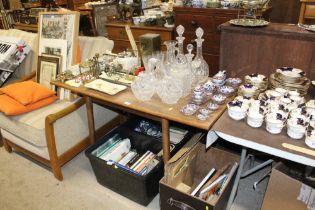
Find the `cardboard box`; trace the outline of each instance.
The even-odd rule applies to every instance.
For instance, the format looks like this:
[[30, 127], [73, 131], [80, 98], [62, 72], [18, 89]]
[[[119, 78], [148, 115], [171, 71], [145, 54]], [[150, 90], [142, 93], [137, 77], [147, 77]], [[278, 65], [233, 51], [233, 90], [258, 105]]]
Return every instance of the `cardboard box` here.
[[315, 209], [315, 198], [314, 200], [315, 191], [314, 189], [304, 184], [293, 177], [288, 176], [290, 170], [288, 167], [281, 163], [275, 166], [272, 170], [271, 176], [269, 181], [267, 190], [264, 199], [263, 204], [261, 210], [300, 210], [311, 209], [311, 204]]
[[228, 164], [232, 165], [239, 162], [239, 156], [236, 155], [217, 148], [210, 148], [209, 150], [205, 150], [205, 145], [198, 142], [200, 139], [195, 136], [166, 164], [165, 169], [165, 175], [161, 181], [160, 179], [160, 204], [162, 210], [194, 209], [199, 210], [225, 209], [232, 187], [235, 178], [237, 167], [235, 169], [226, 181], [221, 194], [209, 202], [190, 194], [207, 174], [212, 168], [220, 169]]

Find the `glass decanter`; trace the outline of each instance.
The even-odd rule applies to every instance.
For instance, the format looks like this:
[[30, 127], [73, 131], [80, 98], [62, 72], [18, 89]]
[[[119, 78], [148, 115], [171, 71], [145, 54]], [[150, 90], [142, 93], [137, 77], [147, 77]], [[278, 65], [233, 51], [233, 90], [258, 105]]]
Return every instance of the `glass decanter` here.
[[168, 74], [169, 74], [172, 68], [174, 63], [175, 63], [175, 53], [176, 49], [177, 41], [173, 40], [169, 40], [164, 42], [164, 45], [165, 43], [167, 49], [164, 61], [164, 65]]
[[154, 67], [155, 69], [157, 63], [157, 59], [153, 58], [150, 58], [148, 62], [148, 66], [145, 71], [139, 74], [131, 85], [131, 89], [133, 93], [137, 99], [143, 101], [147, 101], [151, 99], [155, 92], [156, 91], [157, 79], [154, 74]]
[[161, 99], [163, 103], [170, 104], [176, 104], [181, 97], [182, 95], [183, 89], [182, 91], [182, 86], [181, 82], [177, 79], [175, 79], [171, 76], [166, 75], [162, 80], [158, 82], [156, 91], [158, 95]]
[[184, 97], [188, 95], [190, 93], [192, 80], [191, 79], [191, 72], [189, 68], [188, 69], [188, 64], [186, 56], [184, 55], [183, 48], [183, 43], [185, 39], [186, 38], [181, 35], [183, 35], [185, 28], [181, 25], [180, 25], [176, 28], [177, 34], [178, 32], [178, 37], [176, 37], [178, 44], [177, 54], [175, 60], [175, 61], [172, 65], [170, 72], [170, 74], [173, 78], [178, 80], [181, 85], [183, 91], [182, 92], [182, 96]]
[[197, 40], [196, 38], [195, 40], [197, 44], [197, 52], [195, 57], [193, 61], [192, 62], [192, 72], [194, 76], [194, 80], [193, 84], [197, 84], [206, 82], [208, 78], [209, 74], [209, 67], [205, 60], [203, 59], [202, 52], [202, 44], [204, 40], [202, 37], [204, 33], [203, 29], [199, 27], [196, 31]]

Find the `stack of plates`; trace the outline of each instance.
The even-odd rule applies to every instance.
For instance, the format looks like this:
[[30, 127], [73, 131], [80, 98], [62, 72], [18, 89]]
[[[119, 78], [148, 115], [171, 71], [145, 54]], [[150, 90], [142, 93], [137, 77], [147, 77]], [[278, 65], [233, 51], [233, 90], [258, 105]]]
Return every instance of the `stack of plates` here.
[[310, 80], [309, 79], [305, 77], [305, 72], [299, 69], [288, 67], [283, 67], [276, 70], [276, 73], [270, 75], [270, 84], [271, 88], [281, 88], [289, 90], [296, 90], [302, 95], [306, 95], [310, 84]]
[[261, 74], [253, 73], [255, 74], [246, 75], [244, 80], [245, 80], [246, 85], [247, 84], [251, 84], [257, 87], [259, 92], [261, 92], [265, 91], [268, 87], [268, 81], [267, 77]]

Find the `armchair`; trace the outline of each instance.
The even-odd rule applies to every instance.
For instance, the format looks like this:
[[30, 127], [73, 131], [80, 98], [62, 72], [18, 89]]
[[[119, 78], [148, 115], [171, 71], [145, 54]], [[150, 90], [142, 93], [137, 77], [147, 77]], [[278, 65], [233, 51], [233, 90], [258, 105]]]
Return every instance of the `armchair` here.
[[[36, 160], [51, 168], [54, 175], [59, 181], [63, 180], [63, 176], [61, 171], [61, 167], [79, 153], [92, 143], [89, 137], [89, 130], [87, 120], [88, 118], [86, 109], [93, 109], [96, 132], [96, 137], [100, 137], [117, 125], [121, 121], [118, 114], [96, 104], [91, 107], [86, 107], [83, 97], [73, 102], [58, 100], [52, 104], [22, 115], [14, 116], [7, 116], [0, 112], [0, 146], [3, 145], [6, 151], [11, 152], [14, 150], [22, 153]], [[85, 54], [81, 58], [82, 60], [93, 56], [96, 49], [107, 50], [113, 49], [113, 42], [105, 38], [97, 38], [95, 41], [98, 47], [93, 47], [94, 42], [92, 38], [79, 37], [80, 45], [85, 46], [85, 42], [89, 43], [88, 47], [94, 50], [91, 54], [86, 54], [84, 47], [80, 48]], [[20, 78], [14, 78], [15, 81], [34, 80], [36, 75], [34, 71], [22, 79]], [[22, 71], [25, 69], [30, 69], [33, 64], [37, 62], [37, 56], [34, 56], [32, 62], [20, 68], [18, 71]], [[27, 43], [38, 43], [31, 40]], [[37, 36], [30, 35], [36, 40]], [[38, 49], [35, 46], [30, 46], [34, 49]]]

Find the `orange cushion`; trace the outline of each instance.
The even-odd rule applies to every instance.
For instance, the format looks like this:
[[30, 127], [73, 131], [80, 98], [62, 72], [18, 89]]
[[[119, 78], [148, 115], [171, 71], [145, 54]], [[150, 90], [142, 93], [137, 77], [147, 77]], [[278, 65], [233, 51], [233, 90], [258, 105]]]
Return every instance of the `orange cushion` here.
[[81, 53], [80, 46], [78, 43], [77, 48], [76, 61], [77, 64], [81, 63]]
[[5, 114], [10, 116], [17, 115], [32, 111], [34, 110], [50, 104], [59, 98], [57, 96], [53, 95], [47, 98], [40, 100], [35, 103], [25, 106], [21, 104], [12, 98], [4, 94], [3, 94], [1, 95], [0, 96], [0, 112], [2, 112]]
[[38, 101], [51, 96], [55, 94], [54, 91], [50, 90], [47, 88], [35, 82], [31, 81], [24, 81], [26, 82], [21, 82], [12, 84], [0, 89], [0, 91], [6, 94], [14, 99], [18, 102], [24, 105], [26, 105], [37, 102]]

